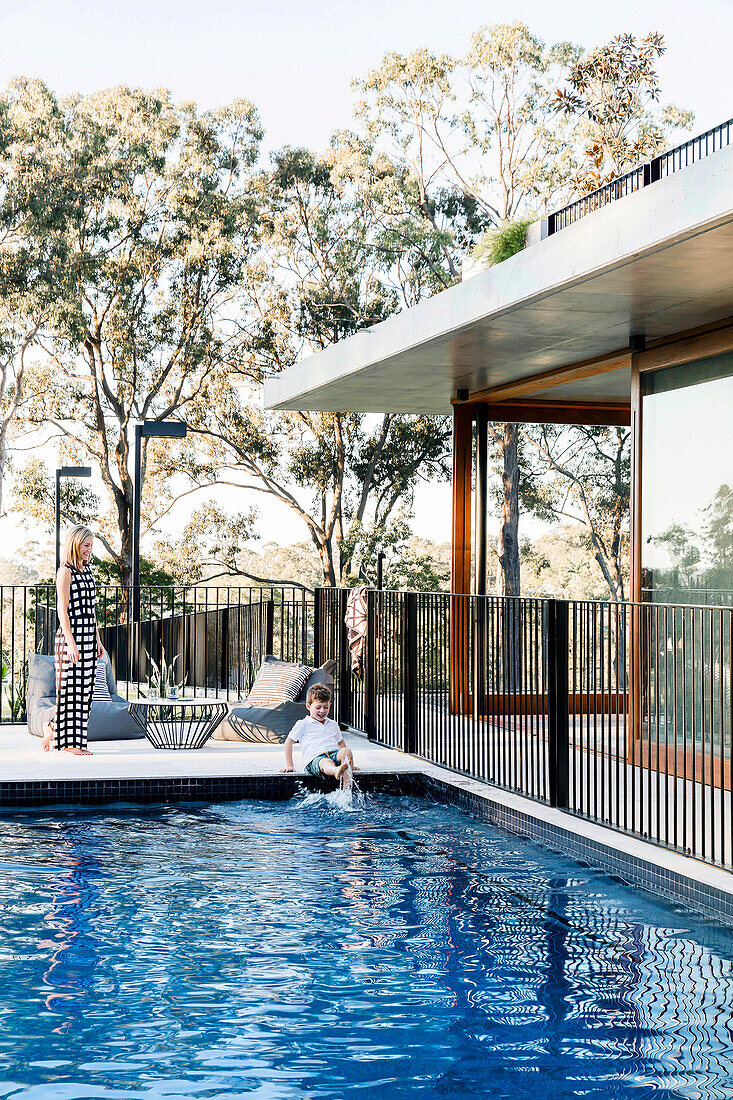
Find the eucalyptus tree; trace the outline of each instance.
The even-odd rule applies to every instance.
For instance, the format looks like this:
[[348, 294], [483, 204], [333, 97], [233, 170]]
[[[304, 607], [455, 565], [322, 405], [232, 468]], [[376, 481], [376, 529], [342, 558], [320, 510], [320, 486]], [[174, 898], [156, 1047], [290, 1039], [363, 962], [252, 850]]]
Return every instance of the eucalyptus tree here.
[[218, 480], [273, 496], [303, 524], [319, 556], [325, 584], [334, 585], [363, 570], [364, 560], [398, 506], [409, 506], [417, 479], [448, 475], [448, 426], [445, 418], [329, 412], [262, 413], [256, 400], [262, 381], [347, 336], [354, 336], [398, 309], [416, 264], [426, 264], [418, 279], [428, 279], [440, 245], [434, 234], [411, 232], [404, 179], [387, 160], [350, 135], [339, 135], [323, 157], [301, 149], [285, 149], [273, 157], [271, 170], [261, 176], [261, 253], [250, 271], [248, 324], [242, 331], [238, 357], [227, 378], [211, 378], [191, 423], [207, 445], [210, 468], [219, 470]]
[[[243, 100], [218, 110], [199, 113], [193, 104], [176, 105], [165, 91], [146, 92], [122, 87], [68, 99], [61, 104], [66, 126], [65, 149], [74, 188], [73, 204], [66, 217], [63, 235], [74, 282], [52, 322], [45, 347], [49, 357], [45, 390], [33, 408], [34, 421], [53, 425], [63, 438], [66, 452], [97, 465], [112, 506], [109, 520], [101, 523], [100, 536], [126, 584], [130, 576], [133, 491], [131, 448], [135, 421], [147, 419], [185, 418], [211, 379], [226, 366], [238, 337], [241, 291], [257, 234], [257, 197], [251, 183], [262, 133], [253, 105]], [[153, 466], [167, 473], [167, 455], [159, 447], [154, 457], [144, 453], [142, 467], [149, 466], [145, 504], [149, 522], [171, 506], [171, 480], [154, 476]], [[191, 456], [184, 445], [176, 460], [184, 466]]]
[[26, 404], [33, 400], [34, 389], [29, 362], [41, 333], [56, 315], [69, 283], [68, 255], [63, 230], [72, 193], [65, 155], [65, 122], [54, 96], [40, 80], [16, 79], [0, 94], [0, 516], [4, 509], [4, 485], [11, 443], [20, 426]]
[[473, 35], [469, 52], [459, 59], [420, 48], [409, 54], [388, 53], [379, 66], [353, 85], [360, 98], [355, 112], [369, 138], [403, 168], [416, 187], [417, 210], [442, 237], [444, 273], [448, 281], [458, 280], [465, 241], [453, 238], [450, 222], [438, 222], [443, 194], [456, 193], [475, 208], [486, 229], [542, 207], [568, 184], [574, 165], [569, 126], [556, 109], [556, 88], [570, 65], [579, 59], [580, 49], [564, 42], [548, 47], [521, 23], [484, 26]]
[[[484, 231], [529, 216], [566, 190], [576, 165], [568, 122], [556, 109], [556, 87], [569, 66], [578, 60], [581, 50], [565, 42], [548, 47], [520, 22], [482, 27], [473, 36], [467, 56], [456, 58], [420, 49], [406, 55], [389, 53], [380, 66], [354, 85], [361, 97], [356, 113], [371, 140], [386, 151], [405, 172], [417, 194], [416, 212], [441, 239], [444, 286], [459, 279], [462, 258]], [[506, 595], [520, 593], [519, 533], [520, 445], [518, 426], [490, 425], [489, 437], [499, 468], [502, 489], [499, 525], [497, 591]], [[473, 240], [454, 235], [450, 218], [438, 222], [446, 193], [460, 196], [462, 204], [470, 204], [477, 232]]]

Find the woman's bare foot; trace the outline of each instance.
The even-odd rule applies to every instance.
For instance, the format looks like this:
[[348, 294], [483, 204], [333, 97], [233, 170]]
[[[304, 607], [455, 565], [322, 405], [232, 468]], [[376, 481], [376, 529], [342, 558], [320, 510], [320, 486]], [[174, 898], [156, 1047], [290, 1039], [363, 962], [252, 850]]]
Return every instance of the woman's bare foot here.
[[90, 756], [93, 754], [88, 750], [71, 747], [65, 747], [63, 751], [73, 755], [82, 756]]
[[44, 737], [42, 741], [42, 750], [46, 752], [51, 750], [51, 746], [54, 736], [54, 731], [48, 724], [44, 724], [43, 728], [44, 732]]

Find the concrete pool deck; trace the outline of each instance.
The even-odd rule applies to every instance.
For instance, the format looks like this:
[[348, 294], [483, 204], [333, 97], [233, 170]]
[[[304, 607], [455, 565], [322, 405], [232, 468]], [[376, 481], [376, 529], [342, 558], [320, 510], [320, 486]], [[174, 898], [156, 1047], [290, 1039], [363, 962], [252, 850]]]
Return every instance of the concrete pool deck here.
[[[292, 797], [304, 783], [314, 786], [300, 771], [284, 776], [282, 746], [209, 741], [202, 750], [156, 750], [145, 740], [94, 743], [92, 757], [75, 757], [66, 753], [43, 753], [40, 740], [29, 735], [25, 726], [7, 726], [0, 731], [0, 807], [36, 807], [62, 803], [145, 801], [194, 798]], [[630, 883], [733, 924], [733, 873], [721, 868], [486, 783], [440, 767], [394, 749], [370, 743], [363, 735], [350, 730], [346, 735], [360, 769], [357, 778], [367, 790], [414, 793], [448, 803], [484, 821], [521, 835]]]
[[[191, 777], [213, 777], [274, 776], [285, 764], [281, 745], [230, 742], [209, 740], [201, 750], [157, 750], [146, 740], [95, 742], [90, 745], [92, 757], [79, 757], [63, 752], [42, 752], [40, 739], [29, 735], [25, 725], [0, 726], [0, 783], [56, 782], [63, 780], [94, 780], [151, 779]], [[347, 736], [360, 768], [366, 772], [395, 773], [423, 770], [422, 761], [397, 751], [370, 743], [363, 735], [350, 731]]]

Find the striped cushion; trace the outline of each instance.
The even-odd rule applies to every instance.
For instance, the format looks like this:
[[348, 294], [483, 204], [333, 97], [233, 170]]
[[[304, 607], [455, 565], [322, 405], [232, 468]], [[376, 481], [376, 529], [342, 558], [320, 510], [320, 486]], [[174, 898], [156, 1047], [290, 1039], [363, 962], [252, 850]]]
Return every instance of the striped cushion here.
[[264, 661], [245, 701], [247, 706], [260, 707], [274, 706], [286, 702], [291, 702], [297, 699], [311, 674], [314, 670], [309, 666], [278, 661]]
[[107, 676], [106, 663], [103, 658], [98, 658], [96, 662], [94, 688], [93, 686], [92, 700], [110, 700], [111, 698], [107, 683]]

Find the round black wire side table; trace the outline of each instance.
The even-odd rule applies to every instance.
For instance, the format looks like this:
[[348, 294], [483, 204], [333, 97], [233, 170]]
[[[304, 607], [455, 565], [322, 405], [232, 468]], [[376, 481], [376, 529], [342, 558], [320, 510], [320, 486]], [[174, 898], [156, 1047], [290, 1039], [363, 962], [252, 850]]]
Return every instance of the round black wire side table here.
[[143, 731], [149, 742], [157, 749], [198, 749], [203, 747], [227, 713], [227, 704], [220, 700], [202, 697], [172, 699], [162, 698], [146, 698], [129, 703], [129, 710], [132, 718]]

